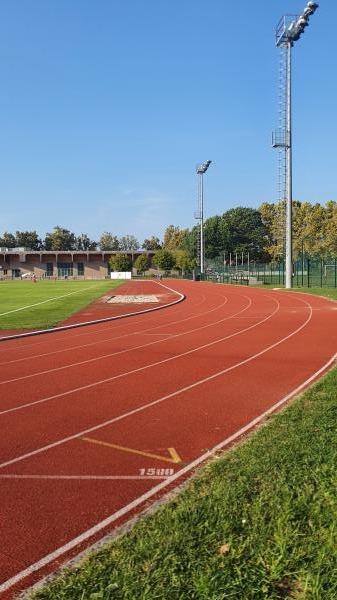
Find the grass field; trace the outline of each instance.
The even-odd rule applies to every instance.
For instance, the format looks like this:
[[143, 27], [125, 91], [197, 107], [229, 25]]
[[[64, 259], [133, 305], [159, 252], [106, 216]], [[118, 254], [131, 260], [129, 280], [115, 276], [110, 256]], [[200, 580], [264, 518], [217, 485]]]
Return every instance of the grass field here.
[[[337, 600], [337, 393], [337, 369], [335, 369], [281, 413], [269, 418], [267, 423], [240, 445], [209, 463], [181, 494], [151, 516], [141, 519], [132, 531], [85, 560], [78, 568], [64, 571], [62, 576], [32, 596], [36, 600], [273, 600], [284, 598], [303, 600]], [[337, 290], [327, 292], [336, 296]], [[324, 294], [320, 287], [316, 293]]]
[[67, 280], [57, 281], [42, 280], [35, 283], [29, 280], [7, 281], [0, 282], [0, 331], [8, 329], [28, 329], [49, 328], [54, 326], [114, 288], [121, 284], [121, 282], [108, 280], [98, 281], [71, 281]]

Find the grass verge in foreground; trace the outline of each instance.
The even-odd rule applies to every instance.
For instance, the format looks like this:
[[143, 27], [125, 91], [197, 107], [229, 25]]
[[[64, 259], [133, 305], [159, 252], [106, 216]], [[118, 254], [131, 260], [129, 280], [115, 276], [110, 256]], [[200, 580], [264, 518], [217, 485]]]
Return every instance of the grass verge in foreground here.
[[71, 281], [67, 280], [57, 281], [42, 280], [37, 282], [18, 280], [20, 281], [1, 282], [0, 287], [0, 337], [2, 329], [33, 329], [53, 327], [106, 293], [120, 285], [121, 281], [104, 280], [100, 281]]
[[141, 519], [131, 532], [84, 560], [78, 568], [65, 571], [60, 578], [31, 596], [36, 600], [262, 600], [287, 598], [311, 600], [336, 600], [337, 596], [337, 393], [337, 372], [336, 368], [278, 415], [269, 418], [268, 422], [243, 443], [207, 465], [179, 496], [151, 516]]
[[302, 598], [313, 600], [335, 600], [337, 596], [337, 536], [336, 459], [337, 371], [336, 369], [282, 413], [273, 418], [245, 443], [208, 465], [180, 496], [155, 514], [140, 521], [132, 532], [85, 561], [78, 569], [64, 573], [60, 579], [32, 597], [41, 600], [92, 600], [97, 599], [150, 600], [154, 599], [181, 600], [197, 600]]

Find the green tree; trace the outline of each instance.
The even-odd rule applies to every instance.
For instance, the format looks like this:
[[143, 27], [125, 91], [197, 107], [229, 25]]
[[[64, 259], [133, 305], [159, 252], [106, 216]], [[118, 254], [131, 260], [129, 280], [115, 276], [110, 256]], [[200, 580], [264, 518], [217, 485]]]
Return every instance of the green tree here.
[[262, 221], [266, 229], [266, 244], [265, 248], [270, 258], [277, 260], [281, 260], [284, 255], [285, 247], [285, 233], [286, 211], [285, 201], [281, 201], [275, 204], [271, 203], [264, 203], [260, 206], [259, 211], [261, 215]]
[[131, 257], [126, 254], [116, 254], [110, 258], [109, 263], [110, 267], [112, 271], [121, 272], [131, 271], [132, 266], [131, 261]]
[[175, 263], [175, 267], [180, 270], [183, 275], [187, 272], [191, 271], [196, 265], [196, 260], [185, 250], [176, 250], [172, 252], [174, 259]]
[[318, 203], [312, 204], [308, 202], [301, 203], [297, 202], [294, 206], [293, 213], [293, 253], [295, 260], [301, 254], [302, 250], [309, 256], [324, 256], [327, 252], [326, 234], [327, 222], [327, 212], [326, 208]]
[[325, 230], [326, 246], [326, 253], [331, 256], [337, 257], [337, 201], [329, 201], [326, 205], [326, 226]]
[[87, 234], [80, 234], [76, 239], [76, 246], [78, 250], [96, 250], [97, 248], [97, 242], [93, 240], [90, 239]]
[[16, 247], [16, 238], [13, 234], [6, 231], [5, 231], [0, 239], [0, 246], [3, 247], [8, 248], [12, 248]]
[[158, 237], [156, 237], [152, 236], [151, 238], [147, 239], [145, 239], [142, 245], [142, 248], [149, 251], [153, 251], [158, 250], [162, 248], [162, 245]]
[[99, 247], [101, 251], [114, 251], [119, 250], [119, 244], [118, 237], [109, 232], [104, 232], [101, 236], [98, 243]]
[[175, 260], [173, 254], [169, 251], [165, 249], [161, 249], [156, 252], [153, 258], [153, 262], [156, 266], [158, 268], [165, 271], [166, 273], [170, 271], [174, 266], [175, 264]]
[[225, 245], [224, 250], [228, 252], [238, 252], [249, 253], [252, 260], [265, 260], [267, 257], [266, 249], [268, 240], [268, 231], [262, 220], [261, 213], [256, 209], [245, 207], [238, 207], [229, 210], [223, 214], [223, 223], [224, 239]]
[[164, 233], [164, 238], [163, 247], [167, 250], [171, 251], [179, 249], [184, 249], [184, 245], [185, 239], [188, 234], [188, 229], [181, 229], [177, 226], [169, 225], [166, 229]]
[[[207, 219], [204, 224], [205, 250], [205, 256], [208, 258], [214, 258], [219, 256], [223, 256], [224, 251], [227, 243], [226, 230], [223, 218], [217, 215]], [[200, 236], [200, 229], [199, 234]]]
[[140, 246], [138, 241], [134, 235], [128, 235], [121, 237], [119, 240], [119, 246], [120, 250], [125, 251], [130, 251], [134, 250], [134, 251], [138, 250]]
[[191, 230], [185, 230], [187, 231], [186, 235], [183, 240], [181, 245], [181, 249], [186, 251], [191, 258], [196, 259], [197, 253], [197, 247], [198, 239], [200, 239], [200, 229], [198, 226], [194, 226]]
[[139, 272], [143, 273], [149, 269], [151, 265], [151, 257], [147, 254], [140, 254], [136, 259], [134, 263], [134, 266]]
[[63, 250], [76, 250], [76, 238], [75, 234], [66, 229], [56, 226], [52, 233], [47, 233], [44, 242], [44, 246], [46, 250], [62, 251]]
[[36, 231], [16, 231], [15, 237], [16, 239], [16, 246], [22, 246], [34, 251], [38, 251], [42, 249], [43, 245], [41, 240]]

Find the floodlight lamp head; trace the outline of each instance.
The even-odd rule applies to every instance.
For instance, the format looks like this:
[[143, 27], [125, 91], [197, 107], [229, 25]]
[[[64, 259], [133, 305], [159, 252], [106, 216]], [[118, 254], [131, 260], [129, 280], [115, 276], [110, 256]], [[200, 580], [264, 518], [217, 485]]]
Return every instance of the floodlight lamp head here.
[[303, 29], [309, 25], [308, 21], [304, 16], [300, 16], [296, 24], [298, 27], [299, 28]]
[[304, 18], [308, 18], [307, 19], [312, 15], [314, 11], [309, 7], [308, 6], [304, 9], [303, 14]]
[[197, 164], [196, 170], [198, 174], [204, 174], [207, 170], [212, 161], [208, 160], [203, 163], [198, 165]]
[[318, 3], [312, 0], [310, 0], [307, 5], [307, 7], [311, 9], [313, 12], [319, 7]]

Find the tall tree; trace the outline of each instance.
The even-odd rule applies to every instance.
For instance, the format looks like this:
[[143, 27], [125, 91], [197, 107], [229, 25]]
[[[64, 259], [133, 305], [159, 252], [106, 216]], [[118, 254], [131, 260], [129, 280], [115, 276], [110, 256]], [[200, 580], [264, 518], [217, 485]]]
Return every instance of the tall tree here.
[[181, 229], [177, 226], [169, 225], [166, 229], [164, 233], [164, 238], [163, 247], [167, 250], [171, 251], [183, 248], [185, 239], [188, 234], [188, 229]]
[[0, 238], [0, 246], [3, 247], [8, 248], [12, 248], [16, 247], [16, 238], [13, 234], [6, 231], [5, 231], [1, 237]]
[[259, 211], [261, 214], [262, 221], [266, 229], [266, 250], [270, 257], [275, 260], [281, 260], [284, 255], [285, 249], [285, 233], [286, 211], [285, 201], [281, 201], [275, 204], [271, 203], [264, 203], [260, 206]]
[[43, 246], [42, 241], [35, 230], [33, 231], [16, 231], [16, 246], [22, 246], [34, 251], [38, 251], [42, 249]]
[[323, 256], [326, 252], [326, 237], [327, 211], [324, 206], [320, 205], [319, 203], [311, 204], [308, 201], [303, 203], [297, 203], [295, 206], [293, 222], [293, 250], [294, 258], [297, 258], [302, 250], [307, 254], [311, 256]]
[[326, 227], [325, 231], [326, 241], [326, 253], [330, 256], [337, 257], [337, 201], [329, 201], [326, 205]]
[[152, 251], [158, 250], [162, 248], [162, 245], [158, 237], [156, 237], [152, 236], [151, 238], [147, 239], [145, 239], [142, 245], [142, 248], [149, 251], [154, 250]]
[[104, 232], [101, 236], [98, 243], [100, 250], [104, 251], [108, 251], [119, 250], [119, 242], [118, 237], [109, 232]]
[[147, 254], [140, 254], [136, 259], [134, 263], [134, 266], [139, 272], [143, 273], [149, 269], [151, 265], [151, 257]]
[[219, 256], [223, 256], [224, 251], [228, 242], [226, 234], [226, 230], [223, 218], [217, 215], [207, 219], [204, 224], [205, 250], [205, 256], [208, 258], [214, 258]]
[[266, 259], [267, 233], [267, 229], [262, 220], [261, 213], [256, 209], [244, 207], [238, 207], [229, 210], [223, 214], [224, 238], [226, 246], [225, 250], [229, 252], [238, 252], [249, 253], [252, 260], [262, 260]]
[[180, 270], [183, 275], [187, 272], [191, 271], [196, 265], [196, 260], [185, 250], [176, 250], [172, 252], [174, 259], [175, 267]]
[[81, 233], [76, 239], [76, 246], [78, 250], [91, 250], [93, 251], [97, 249], [97, 242], [93, 240], [91, 240], [87, 234], [85, 234]]
[[44, 242], [45, 249], [48, 250], [60, 251], [65, 250], [76, 250], [76, 238], [75, 234], [66, 229], [56, 226], [52, 233], [47, 233]]
[[140, 245], [138, 241], [134, 235], [128, 235], [121, 237], [119, 240], [119, 246], [120, 250], [125, 251], [130, 251], [134, 250], [135, 251], [139, 249]]
[[113, 256], [112, 256], [109, 261], [109, 265], [110, 265], [112, 271], [121, 272], [123, 272], [130, 271], [132, 267], [131, 262], [131, 258], [126, 254], [118, 254]]
[[174, 267], [175, 263], [175, 259], [172, 253], [166, 249], [162, 249], [157, 251], [153, 258], [153, 262], [157, 267], [158, 268], [163, 270], [166, 272], [168, 272]]

